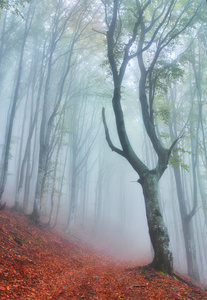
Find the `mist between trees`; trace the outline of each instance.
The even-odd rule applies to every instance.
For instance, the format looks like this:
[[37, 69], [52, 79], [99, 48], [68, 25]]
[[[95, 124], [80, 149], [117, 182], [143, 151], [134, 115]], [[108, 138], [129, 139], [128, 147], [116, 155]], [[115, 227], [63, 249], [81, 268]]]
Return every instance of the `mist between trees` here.
[[37, 224], [41, 222], [51, 227], [95, 241], [101, 239], [112, 252], [130, 257], [147, 259], [156, 269], [172, 274], [174, 269], [188, 275], [193, 279], [207, 285], [207, 144], [206, 140], [207, 126], [207, 25], [206, 21], [207, 9], [205, 1], [174, 0], [146, 1], [117, 1], [64, 0], [46, 1], [33, 0], [28, 3], [22, 1], [18, 7], [18, 14], [11, 13], [9, 2], [1, 6], [0, 33], [0, 120], [1, 124], [0, 145], [0, 190], [1, 204], [24, 212]]

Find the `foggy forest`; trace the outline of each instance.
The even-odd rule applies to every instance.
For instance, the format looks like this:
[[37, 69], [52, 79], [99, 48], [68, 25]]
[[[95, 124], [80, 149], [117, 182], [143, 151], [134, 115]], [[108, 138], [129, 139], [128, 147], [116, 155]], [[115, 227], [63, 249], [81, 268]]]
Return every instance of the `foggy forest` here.
[[69, 237], [76, 237], [92, 246], [102, 242], [104, 252], [147, 261], [156, 270], [172, 275], [174, 270], [207, 287], [207, 87], [207, 5], [205, 0], [135, 0], [32, 0], [28, 1], [0, 1], [0, 8], [0, 205], [1, 215], [8, 209], [22, 213], [37, 226], [45, 226]]

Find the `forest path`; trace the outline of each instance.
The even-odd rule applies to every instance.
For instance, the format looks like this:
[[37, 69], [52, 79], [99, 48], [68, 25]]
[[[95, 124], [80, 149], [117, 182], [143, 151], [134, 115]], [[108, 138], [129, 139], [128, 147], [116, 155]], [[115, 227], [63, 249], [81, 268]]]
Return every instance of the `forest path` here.
[[68, 239], [44, 227], [40, 228], [36, 227], [24, 216], [16, 212], [8, 210], [4, 210], [0, 212], [0, 299], [21, 299], [39, 300], [50, 299], [56, 300], [65, 299], [164, 299], [207, 299], [207, 291], [192, 287], [174, 278], [155, 271], [153, 269], [133, 268], [144, 262], [128, 263], [121, 260], [115, 259], [111, 256], [107, 256], [89, 248], [83, 243], [74, 238]]

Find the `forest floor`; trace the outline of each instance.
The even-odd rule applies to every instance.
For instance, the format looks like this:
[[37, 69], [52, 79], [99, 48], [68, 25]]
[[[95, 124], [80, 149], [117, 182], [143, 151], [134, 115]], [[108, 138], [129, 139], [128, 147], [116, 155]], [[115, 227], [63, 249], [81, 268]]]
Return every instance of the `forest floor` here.
[[16, 212], [9, 210], [4, 210], [0, 212], [0, 300], [24, 299], [37, 300], [51, 299], [55, 300], [66, 299], [167, 299], [207, 299], [207, 291], [199, 287], [193, 287], [177, 279], [156, 271], [150, 268], [136, 267], [144, 262], [128, 263], [110, 256], [104, 255], [96, 250], [91, 249], [82, 242], [72, 237], [68, 238], [53, 231], [45, 227], [36, 227], [24, 216]]

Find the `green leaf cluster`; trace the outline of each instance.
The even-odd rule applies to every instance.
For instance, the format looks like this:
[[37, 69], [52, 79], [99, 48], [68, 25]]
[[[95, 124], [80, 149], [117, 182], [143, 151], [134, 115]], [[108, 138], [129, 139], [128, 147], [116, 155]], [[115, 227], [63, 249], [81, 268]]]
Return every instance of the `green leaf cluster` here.
[[[190, 154], [190, 152], [181, 147], [177, 147], [179, 148], [174, 148], [172, 151], [169, 161], [169, 165], [177, 168], [181, 167], [182, 168], [189, 172], [189, 166], [183, 162], [182, 154], [186, 153]], [[180, 153], [180, 154], [178, 153], [179, 151]]]
[[[20, 15], [23, 19], [23, 17], [19, 9], [19, 7], [26, 7], [24, 6], [30, 2], [30, 0], [2, 0], [4, 1], [0, 1], [0, 9], [2, 10], [6, 10], [13, 14], [15, 14]], [[1, 18], [1, 14], [0, 12], [0, 16]]]
[[[160, 109], [156, 111], [156, 115], [163, 121], [165, 125], [168, 125], [169, 124], [170, 116], [170, 112], [168, 108], [166, 107], [160, 107]], [[163, 137], [165, 137], [164, 135]]]
[[175, 82], [181, 80], [184, 74], [184, 71], [181, 65], [177, 62], [171, 62], [162, 60], [157, 63], [155, 67], [153, 73], [153, 77], [155, 81], [156, 79], [156, 92], [157, 94], [166, 95], [168, 91], [170, 85]]

